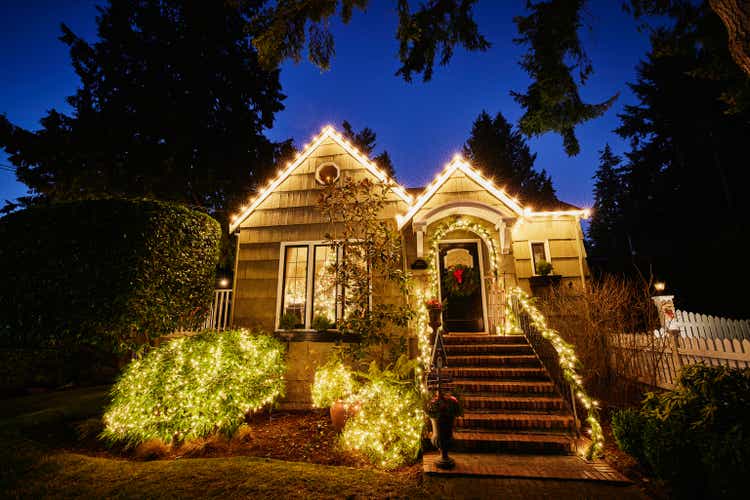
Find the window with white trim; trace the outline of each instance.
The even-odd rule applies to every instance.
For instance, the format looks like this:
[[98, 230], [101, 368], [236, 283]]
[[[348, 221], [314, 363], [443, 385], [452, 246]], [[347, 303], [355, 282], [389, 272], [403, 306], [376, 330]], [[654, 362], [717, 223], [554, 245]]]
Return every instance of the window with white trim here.
[[551, 262], [549, 254], [547, 242], [539, 241], [541, 242], [530, 242], [532, 263], [533, 275], [538, 275], [539, 274], [537, 270], [538, 263], [542, 261]]
[[300, 243], [282, 243], [283, 262], [280, 271], [280, 281], [281, 304], [277, 322], [277, 327], [282, 316], [290, 314], [297, 318], [294, 329], [310, 329], [313, 319], [317, 316], [323, 316], [335, 324], [338, 319], [340, 311], [337, 300], [339, 296], [334, 275], [331, 268], [338, 262], [338, 253], [331, 245], [319, 242], [304, 242]]

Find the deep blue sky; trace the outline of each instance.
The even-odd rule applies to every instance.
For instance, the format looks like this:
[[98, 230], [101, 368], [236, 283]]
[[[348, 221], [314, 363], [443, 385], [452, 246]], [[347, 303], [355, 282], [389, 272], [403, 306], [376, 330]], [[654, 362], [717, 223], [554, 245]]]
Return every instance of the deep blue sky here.
[[[337, 51], [330, 71], [322, 73], [308, 62], [284, 64], [281, 81], [288, 98], [269, 135], [276, 140], [292, 137], [298, 145], [304, 144], [328, 122], [338, 126], [346, 118], [358, 129], [368, 125], [378, 133], [377, 151], [388, 149], [401, 180], [407, 187], [427, 184], [467, 139], [471, 124], [480, 111], [503, 112], [513, 123], [523, 114], [509, 95], [510, 90], [525, 90], [529, 79], [516, 63], [523, 50], [511, 41], [517, 34], [511, 17], [523, 12], [525, 1], [480, 0], [475, 13], [481, 30], [493, 45], [486, 53], [466, 53], [459, 49], [448, 67], [437, 67], [432, 81], [407, 84], [393, 75], [398, 69], [395, 0], [372, 0], [367, 13], [356, 13], [350, 25], [333, 24]], [[33, 0], [0, 2], [0, 109], [11, 121], [28, 128], [37, 129], [39, 120], [49, 109], [70, 110], [63, 99], [74, 92], [79, 83], [70, 65], [66, 48], [58, 39], [61, 21], [88, 40], [95, 39], [95, 5], [102, 1], [83, 0], [49, 1]], [[619, 91], [621, 96], [607, 115], [578, 128], [582, 153], [571, 159], [564, 154], [559, 137], [551, 134], [529, 141], [533, 151], [538, 153], [537, 168], [547, 168], [562, 200], [588, 207], [592, 202], [592, 176], [597, 165], [598, 152], [608, 141], [616, 152], [623, 152], [628, 146], [611, 131], [618, 125], [617, 112], [635, 100], [625, 84], [635, 79], [635, 66], [648, 49], [647, 35], [637, 32], [635, 22], [621, 10], [619, 0], [591, 0], [586, 20], [593, 28], [582, 35], [595, 69], [582, 94], [590, 102], [601, 101]], [[13, 174], [0, 170], [0, 201], [23, 195], [26, 187], [15, 181]], [[0, 150], [0, 163], [8, 163]]]

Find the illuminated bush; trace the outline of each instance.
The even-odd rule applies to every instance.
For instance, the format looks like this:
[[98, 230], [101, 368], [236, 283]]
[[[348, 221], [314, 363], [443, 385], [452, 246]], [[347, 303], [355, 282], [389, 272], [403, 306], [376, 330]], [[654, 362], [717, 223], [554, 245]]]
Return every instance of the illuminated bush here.
[[112, 401], [104, 415], [105, 429], [101, 436], [111, 442], [118, 441], [133, 445], [155, 438], [168, 442], [203, 437], [216, 432], [231, 434], [243, 423], [246, 412], [255, 411], [271, 403], [284, 394], [284, 347], [279, 341], [266, 335], [257, 335], [241, 331], [207, 332], [195, 336], [177, 339], [149, 352], [143, 359], [132, 362], [112, 389]]
[[330, 406], [339, 399], [344, 399], [353, 393], [356, 387], [356, 383], [350, 370], [338, 359], [333, 359], [316, 370], [311, 391], [313, 405], [318, 408], [325, 408]]
[[342, 434], [342, 442], [344, 447], [364, 453], [372, 462], [381, 467], [391, 469], [413, 461], [417, 458], [420, 451], [422, 431], [425, 421], [421, 400], [413, 384], [377, 379], [367, 384], [351, 398], [359, 404], [359, 408], [355, 415], [347, 421]]

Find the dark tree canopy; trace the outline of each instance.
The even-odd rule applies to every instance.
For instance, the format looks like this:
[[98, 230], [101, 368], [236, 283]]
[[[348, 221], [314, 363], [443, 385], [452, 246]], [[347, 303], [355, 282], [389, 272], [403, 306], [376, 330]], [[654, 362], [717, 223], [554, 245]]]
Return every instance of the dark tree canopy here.
[[[519, 63], [532, 80], [525, 92], [511, 92], [525, 112], [519, 123], [521, 131], [529, 137], [554, 132], [562, 136], [565, 152], [571, 156], [579, 153], [580, 146], [575, 133], [576, 126], [600, 116], [611, 107], [618, 94], [600, 103], [590, 104], [581, 100], [580, 89], [594, 70], [579, 37], [587, 0], [555, 0], [535, 1], [527, 0], [528, 14], [515, 17], [519, 35], [516, 41], [528, 48]], [[469, 51], [486, 51], [491, 45], [480, 32], [473, 10], [478, 0], [425, 0], [413, 11], [408, 0], [396, 0], [398, 15], [396, 38], [399, 43], [399, 60], [401, 65], [395, 74], [410, 82], [416, 74], [426, 81], [432, 79], [436, 58], [440, 65], [448, 65], [457, 46]], [[254, 42], [262, 61], [269, 67], [275, 67], [287, 58], [300, 61], [306, 48], [310, 61], [322, 69], [328, 69], [335, 50], [333, 36], [329, 28], [331, 18], [337, 16], [346, 24], [350, 21], [355, 10], [366, 10], [370, 0], [278, 0], [254, 18], [253, 29], [259, 33]], [[725, 36], [720, 45], [729, 48], [736, 64], [750, 76], [750, 4], [741, 0], [703, 0], [723, 19]], [[621, 0], [622, 4], [639, 19], [644, 16], [667, 15], [674, 17], [682, 10], [692, 8], [695, 0]], [[730, 88], [726, 99], [734, 99]], [[703, 71], [716, 71], [707, 67]]]
[[185, 2], [177, 0], [110, 0], [97, 16], [98, 36], [94, 44], [87, 43], [63, 24], [61, 40], [69, 47], [73, 66], [82, 84], [76, 93], [67, 99], [74, 111], [69, 115], [53, 110], [41, 120], [42, 128], [34, 132], [15, 126], [0, 115], [0, 144], [8, 153], [20, 180], [31, 188], [32, 198], [25, 201], [63, 200], [107, 196], [144, 197], [177, 201], [214, 210], [229, 208], [245, 200], [256, 182], [263, 179], [281, 146], [270, 142], [262, 133], [273, 124], [275, 113], [283, 109], [278, 69], [262, 69], [245, 27], [258, 10], [251, 2]]
[[[750, 270], [739, 251], [749, 239], [747, 216], [750, 211], [750, 199], [745, 192], [750, 180], [750, 173], [744, 161], [750, 129], [750, 108], [738, 108], [725, 98], [727, 89], [747, 90], [750, 80], [732, 61], [728, 48], [720, 42], [727, 36], [721, 21], [707, 5], [685, 12], [675, 25], [655, 31], [652, 37], [652, 49], [638, 68], [638, 80], [630, 86], [638, 101], [636, 105], [626, 106], [617, 132], [632, 142], [622, 171], [623, 190], [622, 203], [617, 207], [622, 224], [615, 234], [591, 233], [594, 247], [606, 246], [610, 238], [627, 240], [633, 256], [612, 255], [609, 269], [632, 270], [634, 263], [644, 275], [652, 268], [656, 277], [663, 279], [685, 307], [703, 312], [746, 316], [746, 300], [738, 288], [750, 279]], [[709, 66], [724, 69], [709, 76], [701, 70]]]
[[624, 184], [620, 167], [621, 158], [613, 153], [610, 147], [608, 143], [600, 153], [600, 162], [595, 174], [593, 214], [589, 222], [588, 235], [593, 247], [591, 254], [597, 256], [627, 255], [627, 242], [622, 237], [622, 207], [624, 192]]
[[502, 186], [510, 193], [520, 197], [523, 203], [530, 205], [537, 209], [554, 207], [559, 203], [550, 179], [545, 170], [538, 172], [533, 168], [537, 156], [531, 152], [521, 132], [513, 127], [500, 112], [493, 118], [484, 110], [473, 123], [471, 133], [463, 149], [464, 155], [476, 166]]
[[376, 164], [383, 171], [392, 179], [396, 179], [395, 170], [392, 161], [388, 152], [384, 150], [383, 152], [375, 156], [372, 156], [376, 147], [377, 134], [367, 126], [358, 132], [356, 132], [350, 123], [346, 120], [342, 123], [343, 135], [350, 141], [360, 150], [369, 156]]

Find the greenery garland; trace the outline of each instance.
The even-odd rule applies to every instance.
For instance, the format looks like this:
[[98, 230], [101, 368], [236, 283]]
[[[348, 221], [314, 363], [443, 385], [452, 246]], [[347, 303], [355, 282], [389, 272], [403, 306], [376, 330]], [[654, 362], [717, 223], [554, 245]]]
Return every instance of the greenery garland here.
[[446, 269], [443, 278], [442, 283], [444, 292], [450, 297], [465, 297], [473, 295], [479, 287], [480, 283], [479, 274], [476, 269], [461, 264], [457, 264]]

